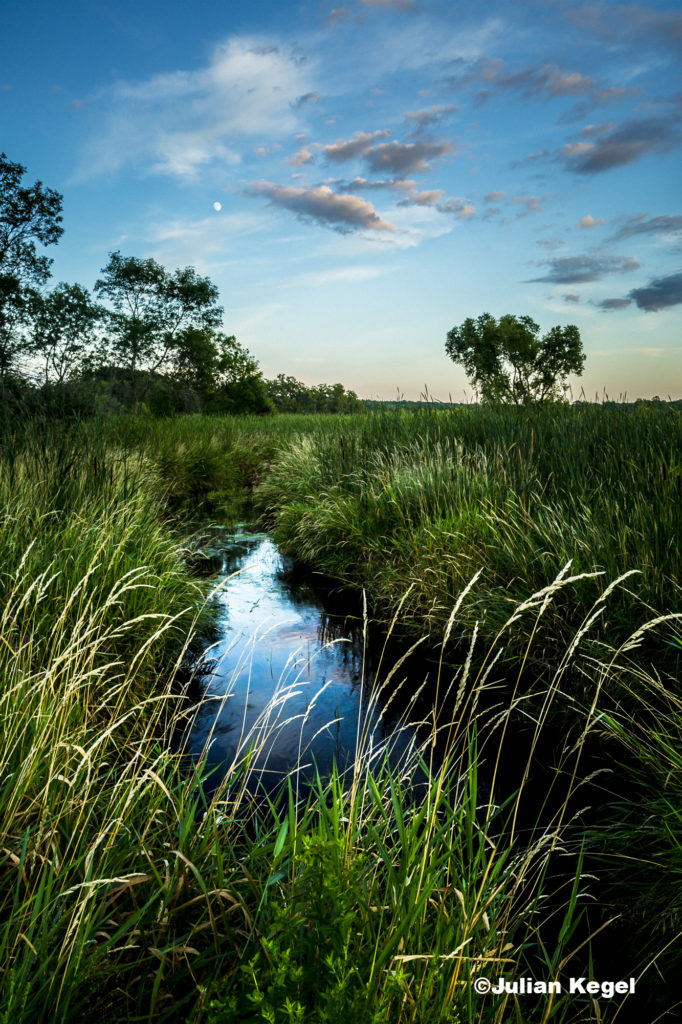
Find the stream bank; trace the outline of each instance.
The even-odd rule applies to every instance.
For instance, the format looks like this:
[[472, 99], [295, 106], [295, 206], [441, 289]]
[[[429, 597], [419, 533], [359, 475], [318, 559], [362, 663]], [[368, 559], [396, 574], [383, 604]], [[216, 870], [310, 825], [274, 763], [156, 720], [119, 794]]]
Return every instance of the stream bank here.
[[[487, 679], [488, 688], [475, 689], [481, 681], [473, 677], [461, 695], [467, 667], [427, 645], [411, 650], [407, 644], [368, 630], [355, 594], [305, 570], [280, 552], [270, 535], [242, 526], [233, 534], [225, 534], [211, 547], [211, 567], [220, 579], [217, 595], [219, 634], [205, 654], [202, 675], [203, 694], [187, 745], [194, 761], [204, 758], [209, 775], [207, 793], [213, 793], [236, 764], [248, 765], [252, 790], [275, 795], [285, 778], [293, 778], [296, 796], [308, 793], [316, 771], [324, 778], [334, 769], [351, 773], [355, 759], [378, 770], [385, 754], [397, 774], [414, 761], [418, 748], [427, 758], [436, 701], [446, 693], [440, 707], [441, 728], [433, 768], [438, 769], [443, 748], [459, 729], [460, 796], [465, 797], [469, 752], [461, 741], [474, 717], [481, 723], [476, 729], [476, 819], [492, 840], [534, 842], [561, 817], [568, 822], [577, 816], [561, 842], [568, 842], [562, 859], [555, 862], [544, 883], [554, 891], [563, 892], [578, 864], [576, 828], [598, 820], [599, 810], [586, 808], [587, 801], [604, 800], [604, 792], [575, 783], [574, 768], [584, 777], [605, 768], [596, 746], [587, 747], [580, 763], [570, 758], [567, 740], [557, 721], [546, 720], [538, 732], [534, 718], [518, 706], [505, 718], [505, 705], [515, 702], [515, 679], [505, 676], [505, 663], [500, 661]], [[614, 971], [612, 932], [598, 945], [600, 962]], [[603, 915], [592, 913], [576, 933], [584, 940], [603, 923]], [[412, 798], [428, 790], [424, 771], [416, 784], [412, 767]], [[491, 825], [491, 806], [511, 805], [512, 810]], [[520, 689], [540, 695], [527, 670]], [[543, 941], [552, 943], [552, 925], [543, 928]], [[379, 700], [373, 701], [374, 688], [386, 683]], [[591, 882], [592, 898], [598, 901], [599, 885]], [[549, 911], [554, 901], [548, 897], [544, 907]]]

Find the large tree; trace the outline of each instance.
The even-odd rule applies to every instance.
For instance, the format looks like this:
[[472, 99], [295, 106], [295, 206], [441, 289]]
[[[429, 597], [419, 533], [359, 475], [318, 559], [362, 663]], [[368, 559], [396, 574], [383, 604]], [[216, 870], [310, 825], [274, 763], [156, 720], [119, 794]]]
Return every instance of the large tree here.
[[95, 340], [95, 332], [103, 312], [92, 300], [87, 290], [78, 284], [69, 284], [62, 282], [46, 295], [35, 297], [33, 309], [30, 352], [41, 359], [44, 383], [55, 382], [61, 384], [81, 369]]
[[304, 383], [291, 376], [280, 373], [276, 378], [266, 381], [268, 393], [278, 411], [285, 412], [297, 412], [308, 411], [309, 398], [308, 394], [309, 390]]
[[170, 273], [155, 260], [123, 256], [118, 251], [110, 254], [109, 262], [102, 270], [103, 277], [96, 282], [95, 291], [109, 301], [110, 353], [114, 360], [125, 367], [130, 377], [134, 401], [139, 397], [140, 371], [147, 371], [141, 389], [143, 394], [154, 372], [173, 369], [178, 351], [178, 342], [189, 328], [213, 331], [222, 322], [223, 310], [218, 304], [218, 289], [208, 278], [200, 277], [192, 266]]
[[213, 409], [234, 413], [250, 413], [261, 414], [274, 412], [274, 406], [269, 397], [259, 364], [247, 349], [238, 342], [234, 336], [217, 335], [215, 339], [216, 348], [215, 371], [215, 387]]
[[27, 169], [20, 164], [11, 162], [2, 152], [0, 158], [0, 382], [16, 369], [17, 362], [26, 347], [25, 329], [31, 313], [37, 289], [45, 283], [50, 275], [51, 260], [38, 252], [37, 243], [46, 246], [57, 243], [63, 232], [61, 225], [62, 196], [54, 190], [47, 188], [38, 180], [31, 186], [22, 185], [22, 180]]
[[261, 413], [274, 411], [257, 360], [234, 337], [210, 330], [189, 327], [178, 335], [174, 349], [174, 365], [170, 376], [176, 387], [185, 388], [196, 394], [205, 408], [233, 412], [248, 412]]
[[266, 381], [267, 391], [277, 410], [281, 412], [332, 413], [346, 413], [362, 411], [366, 407], [364, 402], [360, 400], [355, 392], [346, 389], [339, 383], [331, 385], [322, 383], [318, 385], [308, 386], [291, 376], [280, 374], [274, 379]]
[[555, 326], [540, 338], [540, 326], [527, 316], [506, 315], [497, 320], [487, 312], [475, 319], [468, 318], [460, 326], [452, 328], [447, 334], [446, 351], [453, 361], [462, 365], [482, 400], [521, 403], [537, 402], [561, 397], [569, 374], [581, 375], [585, 360], [579, 329], [575, 325]]

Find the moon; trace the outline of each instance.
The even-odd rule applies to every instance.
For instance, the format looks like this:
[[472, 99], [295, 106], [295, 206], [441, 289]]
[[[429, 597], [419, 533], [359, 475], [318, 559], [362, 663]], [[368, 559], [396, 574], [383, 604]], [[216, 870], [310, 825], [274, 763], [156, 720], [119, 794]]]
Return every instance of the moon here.
[[223, 205], [219, 202], [217, 201], [213, 203], [213, 207], [216, 212], [222, 211], [221, 210]]

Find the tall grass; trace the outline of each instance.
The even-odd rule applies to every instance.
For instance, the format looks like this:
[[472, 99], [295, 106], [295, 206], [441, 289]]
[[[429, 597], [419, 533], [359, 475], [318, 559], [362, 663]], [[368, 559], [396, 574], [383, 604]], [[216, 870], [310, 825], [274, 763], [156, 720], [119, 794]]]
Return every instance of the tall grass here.
[[598, 572], [566, 606], [556, 603], [556, 632], [565, 644], [607, 582], [634, 568], [628, 589], [616, 595], [604, 624], [604, 636], [615, 642], [628, 636], [642, 610], [665, 613], [679, 607], [679, 573], [682, 550], [682, 418], [677, 410], [645, 407], [556, 407], [534, 410], [468, 408], [450, 411], [366, 416], [333, 433], [311, 432], [280, 450], [256, 494], [257, 503], [283, 549], [352, 585], [365, 587], [377, 611], [388, 618], [399, 597], [410, 587], [407, 615], [421, 631], [425, 622], [441, 629], [457, 596], [475, 570], [484, 569], [460, 622], [466, 635], [477, 622], [489, 638], [495, 635], [513, 605], [542, 586], [570, 560], [573, 572]]
[[[165, 793], [179, 784], [167, 753], [168, 733], [178, 696], [171, 683], [171, 652], [180, 655], [196, 618], [201, 593], [185, 571], [176, 546], [159, 523], [148, 494], [156, 482], [146, 466], [125, 470], [114, 456], [106, 463], [74, 455], [70, 465], [58, 464], [58, 452], [26, 450], [0, 476], [3, 545], [0, 715], [2, 735], [2, 920], [0, 959], [4, 972], [4, 1019], [73, 1020], [101, 1001], [104, 1010], [130, 968], [126, 943], [148, 918], [160, 947], [165, 929], [152, 913], [151, 894], [177, 882], [178, 864], [163, 868], [167, 847], [183, 849], [176, 830], [183, 821], [190, 835], [187, 785], [169, 805]], [[148, 892], [140, 907], [135, 892], [145, 878]], [[159, 835], [175, 840], [165, 848]], [[147, 971], [155, 962], [146, 951]]]
[[[409, 758], [391, 768], [360, 722], [361, 753], [349, 774], [321, 780], [303, 797], [294, 774], [279, 799], [252, 800], [258, 749], [267, 749], [267, 730], [251, 740], [210, 799], [201, 783], [202, 763], [192, 768], [170, 743], [189, 721], [182, 666], [193, 637], [203, 624], [206, 594], [181, 560], [168, 509], [230, 500], [267, 473], [253, 452], [272, 463], [270, 505], [275, 521], [291, 451], [308, 451], [299, 478], [335, 479], [354, 501], [389, 458], [393, 434], [408, 427], [397, 417], [382, 455], [357, 421], [309, 422], [309, 443], [276, 436], [275, 427], [227, 421], [152, 427], [141, 442], [136, 423], [121, 425], [99, 441], [92, 435], [17, 448], [1, 462], [2, 548], [0, 647], [0, 1021], [347, 1021], [584, 1021], [617, 1019], [616, 1001], [476, 996], [472, 983], [478, 976], [565, 978], [576, 964], [589, 976], [589, 936], [609, 920], [586, 909], [598, 890], [584, 869], [584, 849], [591, 844], [611, 878], [614, 859], [624, 868], [611, 897], [612, 917], [625, 914], [623, 894], [631, 869], [656, 897], [632, 914], [627, 927], [637, 938], [636, 958], [628, 967], [675, 973], [679, 910], [636, 838], [643, 802], [656, 839], [667, 835], [664, 863], [676, 871], [680, 831], [674, 778], [680, 718], [679, 693], [638, 659], [638, 644], [649, 635], [679, 643], [679, 629], [670, 617], [616, 649], [606, 642], [594, 612], [627, 599], [629, 578], [612, 588], [588, 560], [567, 572], [548, 574], [535, 592], [509, 588], [497, 629], [472, 629], [460, 668], [448, 668], [447, 640], [466, 633], [475, 580], [465, 596], [449, 580], [450, 605], [430, 614], [430, 629], [444, 643], [437, 695]], [[586, 828], [580, 811], [591, 798], [585, 782], [589, 737], [602, 735], [617, 751], [639, 795], [614, 794], [614, 815]], [[580, 708], [582, 730], [560, 746], [539, 802], [534, 773], [553, 707], [566, 703]], [[241, 466], [232, 481], [187, 497], [183, 480], [201, 479], [201, 468], [185, 473], [184, 453], [210, 438], [218, 456]], [[415, 492], [411, 522], [418, 528], [424, 481], [447, 502], [446, 478], [403, 468], [404, 448], [392, 455], [401, 498]], [[481, 443], [470, 469], [455, 470], [466, 498], [487, 452]], [[526, 646], [510, 680], [504, 653], [520, 633]], [[389, 693], [402, 683], [401, 666], [383, 665], [380, 678]], [[578, 626], [562, 647], [557, 622], [568, 608]], [[529, 741], [517, 768], [515, 734], [521, 721], [529, 723]], [[583, 687], [573, 686], [576, 654], [585, 646]], [[548, 664], [552, 665], [528, 688], [527, 663]], [[305, 487], [288, 496], [304, 503], [323, 492]], [[623, 842], [631, 843], [632, 868], [622, 858]], [[582, 588], [598, 587], [594, 609]], [[402, 604], [414, 623], [411, 592]], [[396, 608], [403, 575], [394, 578]], [[673, 568], [674, 538], [664, 579]]]

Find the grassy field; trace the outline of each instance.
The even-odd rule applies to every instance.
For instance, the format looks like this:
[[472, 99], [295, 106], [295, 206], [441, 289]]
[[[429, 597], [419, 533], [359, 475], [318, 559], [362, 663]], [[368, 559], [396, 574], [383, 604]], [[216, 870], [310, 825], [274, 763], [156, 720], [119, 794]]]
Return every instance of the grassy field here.
[[[3, 790], [0, 805], [0, 1021], [395, 1022], [618, 1021], [651, 1019], [672, 1001], [682, 958], [682, 716], [679, 575], [682, 528], [680, 413], [664, 407], [589, 408], [532, 411], [469, 409], [340, 417], [124, 420], [65, 431], [32, 428], [4, 443], [0, 468], [2, 520], [0, 742]], [[186, 664], [211, 625], [210, 585], [189, 572], [190, 530], [257, 513], [285, 551], [366, 593], [370, 619], [390, 620], [408, 643], [425, 635], [442, 654], [439, 687], [450, 692], [447, 714], [424, 723], [446, 754], [418, 805], [409, 798], [412, 782], [430, 756], [431, 740], [391, 773], [369, 746], [350, 777], [323, 779], [304, 804], [296, 800], [296, 777], [276, 807], [248, 799], [253, 753], [233, 765], [211, 803], [170, 745], [188, 715]], [[475, 994], [475, 979], [534, 977], [547, 982], [579, 973], [604, 978], [586, 940], [607, 925], [593, 940], [597, 958], [602, 936], [617, 935], [625, 978], [634, 973], [653, 1001], [630, 1018], [617, 999]], [[532, 725], [526, 768], [503, 803], [496, 783], [519, 716]], [[553, 745], [558, 721], [566, 727], [541, 813], [530, 780], [548, 734]], [[599, 814], [583, 814], [596, 749], [604, 749], [616, 786], [605, 776]]]

